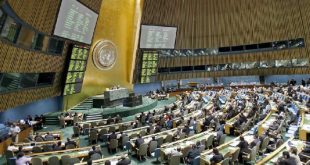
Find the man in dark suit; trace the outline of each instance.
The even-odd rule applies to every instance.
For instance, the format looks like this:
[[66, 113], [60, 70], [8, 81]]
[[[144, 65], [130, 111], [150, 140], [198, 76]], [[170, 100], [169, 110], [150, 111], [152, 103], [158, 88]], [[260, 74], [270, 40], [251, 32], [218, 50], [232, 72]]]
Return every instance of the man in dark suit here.
[[116, 165], [128, 165], [132, 162], [131, 161], [130, 159], [123, 156], [122, 156], [120, 160], [118, 161]]
[[88, 156], [89, 154], [89, 158], [94, 154], [96, 153], [101, 155], [102, 157], [102, 154], [100, 150], [97, 150], [96, 146], [92, 146], [92, 150], [90, 152], [89, 150]]
[[250, 144], [250, 148], [252, 148], [257, 145], [258, 142], [259, 144], [260, 140], [257, 134], [255, 134], [254, 137], [254, 142], [253, 140]]
[[53, 151], [57, 151], [62, 150], [62, 146], [61, 148], [62, 142], [60, 141], [56, 144], [58, 145], [54, 144], [53, 147]]
[[189, 152], [188, 153], [187, 158], [190, 165], [191, 163], [196, 157], [200, 155], [199, 149], [198, 149], [196, 145], [193, 145]]
[[214, 165], [222, 161], [223, 159], [224, 161], [224, 158], [222, 154], [220, 153], [219, 152], [217, 148], [214, 148], [213, 150], [213, 154], [214, 154], [212, 158], [210, 159], [211, 165]]
[[114, 122], [114, 118], [113, 120], [110, 115], [109, 118], [107, 120], [107, 125], [112, 124], [110, 123]]
[[278, 162], [278, 164], [292, 165], [296, 165], [296, 163], [295, 159], [291, 157], [288, 151], [285, 151], [281, 154], [284, 155], [280, 158], [279, 158], [277, 162]]
[[70, 144], [74, 145], [76, 148], [77, 145], [75, 141], [71, 141], [70, 138], [67, 138], [67, 142], [65, 143], [65, 147], [66, 147]]
[[136, 140], [135, 144], [136, 148], [139, 148], [142, 143], [143, 145], [144, 141], [144, 140], [140, 134], [139, 136]]
[[248, 146], [248, 142], [246, 142], [243, 136], [240, 136], [240, 144], [239, 142], [238, 146], [240, 149], [239, 158], [239, 162], [242, 162], [242, 155], [247, 154], [249, 150]]
[[214, 138], [213, 142], [215, 146], [218, 146], [219, 145], [221, 136], [223, 135], [223, 131], [219, 130], [218, 129], [216, 136]]
[[112, 139], [117, 139], [117, 136], [114, 130], [109, 136], [108, 139], [109, 143]]

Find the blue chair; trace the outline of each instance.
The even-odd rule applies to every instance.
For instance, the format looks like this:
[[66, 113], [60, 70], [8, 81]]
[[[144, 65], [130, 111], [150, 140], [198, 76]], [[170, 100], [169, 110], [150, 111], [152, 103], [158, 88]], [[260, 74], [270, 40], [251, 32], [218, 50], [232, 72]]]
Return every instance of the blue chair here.
[[160, 148], [156, 148], [154, 154], [155, 152], [155, 155], [156, 161], [151, 162], [154, 164], [161, 164], [160, 160], [159, 162], [160, 152]]

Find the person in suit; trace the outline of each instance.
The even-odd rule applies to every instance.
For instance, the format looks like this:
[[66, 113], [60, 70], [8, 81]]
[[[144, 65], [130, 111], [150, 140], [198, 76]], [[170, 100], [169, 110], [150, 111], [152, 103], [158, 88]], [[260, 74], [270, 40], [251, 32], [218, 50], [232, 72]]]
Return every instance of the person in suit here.
[[254, 139], [250, 144], [250, 148], [252, 148], [257, 145], [258, 142], [259, 144], [260, 140], [257, 134], [254, 135]]
[[277, 164], [282, 165], [296, 165], [295, 159], [292, 157], [290, 155], [288, 151], [284, 151], [282, 154], [282, 157], [279, 158], [277, 162]]
[[110, 143], [112, 139], [117, 139], [117, 136], [114, 130], [110, 135], [109, 134], [108, 140]]
[[212, 158], [210, 159], [211, 165], [214, 165], [222, 161], [223, 159], [224, 161], [224, 158], [222, 154], [220, 153], [219, 152], [217, 148], [213, 148], [213, 154], [214, 154]]
[[220, 139], [223, 134], [223, 131], [219, 130], [218, 130], [215, 137], [214, 138], [213, 142], [214, 146], [218, 146], [220, 142]]
[[141, 144], [145, 143], [144, 142], [144, 140], [141, 135], [139, 135], [135, 142], [136, 149], [137, 148], [139, 148]]
[[182, 131], [184, 133], [187, 135], [189, 135], [190, 131], [189, 126], [187, 125], [185, 125]]
[[192, 147], [189, 151], [187, 156], [187, 160], [189, 163], [190, 165], [192, 162], [196, 157], [200, 155], [200, 153], [198, 147], [196, 145], [192, 145]]
[[17, 155], [16, 162], [15, 160], [16, 165], [25, 165], [30, 163], [31, 159], [31, 157], [26, 157], [24, 153], [18, 153]]
[[69, 145], [71, 144], [75, 146], [76, 148], [77, 146], [77, 145], [75, 141], [71, 141], [70, 138], [67, 138], [67, 142], [65, 144], [65, 148]]
[[122, 121], [122, 119], [118, 113], [115, 119], [115, 123], [118, 123]]
[[43, 139], [44, 141], [44, 138], [37, 132], [35, 137], [34, 138], [35, 141], [39, 141], [39, 139]]
[[110, 115], [107, 120], [107, 125], [112, 124], [110, 123], [114, 122], [114, 118], [113, 120], [111, 117]]
[[296, 164], [299, 165], [301, 165], [302, 164], [300, 158], [297, 153], [298, 149], [297, 151], [297, 148], [294, 146], [290, 148], [290, 154], [291, 152], [290, 157], [292, 157], [292, 159], [294, 159]]
[[130, 159], [125, 157], [126, 156], [122, 156], [120, 160], [118, 161], [116, 165], [128, 165], [132, 162], [131, 161]]
[[46, 141], [50, 139], [54, 139], [54, 136], [48, 132], [47, 131], [47, 136], [46, 134], [45, 139]]
[[89, 158], [94, 154], [96, 153], [101, 155], [102, 157], [102, 152], [99, 150], [97, 150], [96, 146], [92, 146], [92, 150], [91, 151], [90, 150], [88, 154]]
[[53, 145], [53, 151], [57, 151], [62, 150], [62, 145], [61, 147], [62, 143], [60, 140], [58, 143]]
[[242, 155], [247, 154], [249, 150], [248, 145], [249, 147], [247, 140], [246, 142], [243, 136], [240, 136], [240, 141], [238, 145], [238, 146], [240, 149], [239, 158], [239, 162], [242, 162]]

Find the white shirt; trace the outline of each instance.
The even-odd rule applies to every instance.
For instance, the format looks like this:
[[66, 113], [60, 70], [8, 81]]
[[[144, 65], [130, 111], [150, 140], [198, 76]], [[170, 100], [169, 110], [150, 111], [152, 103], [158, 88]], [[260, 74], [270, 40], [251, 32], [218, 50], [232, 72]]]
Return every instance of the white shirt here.
[[16, 165], [28, 165], [31, 160], [31, 158], [29, 157], [24, 156], [16, 160]]
[[16, 125], [13, 129], [14, 134], [15, 133], [19, 133], [21, 131], [19, 127], [17, 126]]

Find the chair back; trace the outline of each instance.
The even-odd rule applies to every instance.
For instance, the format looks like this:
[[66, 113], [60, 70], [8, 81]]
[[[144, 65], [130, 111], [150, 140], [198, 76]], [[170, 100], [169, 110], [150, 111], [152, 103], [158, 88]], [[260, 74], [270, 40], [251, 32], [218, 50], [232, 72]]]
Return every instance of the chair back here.
[[219, 145], [221, 145], [225, 143], [226, 135], [227, 134], [223, 134], [223, 136], [222, 134], [219, 141]]
[[262, 152], [264, 152], [265, 151], [268, 144], [269, 144], [269, 139], [270, 141], [269, 137], [265, 137], [263, 140], [260, 150]]
[[233, 163], [238, 161], [238, 157], [240, 152], [240, 148], [239, 148], [236, 150], [235, 151], [232, 155], [231, 163], [232, 161]]
[[250, 155], [250, 161], [253, 162], [257, 159], [256, 158], [257, 149], [255, 145], [251, 150]]
[[147, 155], [147, 151], [148, 145], [144, 143], [145, 144], [141, 144], [140, 146], [137, 154], [140, 156], [144, 156]]
[[96, 127], [97, 126], [97, 122], [91, 122], [91, 127]]
[[182, 158], [187, 157], [188, 154], [191, 149], [191, 146], [189, 146], [185, 147], [182, 151], [181, 149], [182, 154]]
[[48, 164], [51, 165], [60, 165], [60, 162], [58, 157], [56, 156], [51, 156], [53, 157], [49, 157], [48, 160]]
[[89, 140], [92, 141], [97, 140], [98, 139], [98, 135], [96, 130], [91, 130], [89, 137]]
[[155, 132], [155, 129], [151, 128], [153, 129], [150, 129], [149, 133], [152, 134], [156, 133]]
[[165, 143], [169, 143], [172, 142], [173, 136], [170, 134], [168, 134], [165, 139]]
[[283, 139], [279, 139], [276, 143], [276, 148], [278, 148], [284, 143]]
[[137, 133], [134, 133], [128, 136], [130, 137], [128, 138], [132, 139], [139, 136], [138, 135]]
[[73, 149], [77, 147], [73, 144], [69, 144], [67, 145], [66, 145], [65, 149]]
[[97, 160], [102, 158], [102, 157], [99, 153], [96, 153], [92, 154], [90, 159], [93, 160]]
[[184, 133], [182, 133], [179, 135], [180, 139], [184, 139], [186, 136], [186, 134]]
[[33, 157], [35, 158], [31, 158], [31, 164], [34, 165], [43, 165], [43, 161], [39, 158]]
[[116, 126], [110, 126], [108, 132], [110, 133], [116, 130], [115, 127]]
[[162, 132], [168, 130], [165, 128], [163, 128], [159, 131]]
[[61, 156], [61, 164], [64, 165], [70, 165], [70, 159], [71, 159], [69, 155], [65, 155]]
[[43, 150], [44, 152], [48, 152], [53, 151], [52, 146], [48, 145], [43, 145]]
[[40, 147], [36, 146], [35, 145], [32, 149], [33, 154], [34, 153], [38, 153], [42, 152], [42, 149]]
[[213, 144], [214, 135], [212, 133], [207, 139], [206, 144], [206, 148], [210, 148]]
[[159, 137], [157, 140], [158, 148], [160, 148], [160, 147], [164, 142], [164, 141], [163, 137]]
[[35, 140], [37, 142], [43, 142], [45, 140], [41, 137], [36, 137]]
[[110, 143], [109, 144], [109, 148], [112, 149], [116, 149], [118, 146], [118, 140], [116, 139], [111, 139]]
[[6, 160], [8, 160], [13, 157], [14, 157], [14, 155], [13, 151], [11, 151], [7, 150], [6, 152], [5, 150], [5, 154]]
[[105, 121], [100, 121], [98, 124], [98, 126], [104, 126], [105, 125]]
[[79, 158], [70, 158], [70, 165], [74, 165], [75, 164], [80, 163], [80, 162]]
[[149, 150], [150, 154], [151, 153], [155, 152], [156, 147], [157, 149], [158, 143], [157, 141], [151, 141], [150, 143]]
[[139, 134], [142, 136], [145, 136], [146, 135], [146, 131], [145, 130], [141, 130]]
[[46, 136], [45, 139], [47, 141], [53, 141], [54, 139], [54, 137], [52, 136]]
[[172, 165], [179, 165], [180, 163], [180, 156], [179, 156], [173, 155], [175, 156], [171, 156], [169, 160], [169, 163], [167, 164]]

